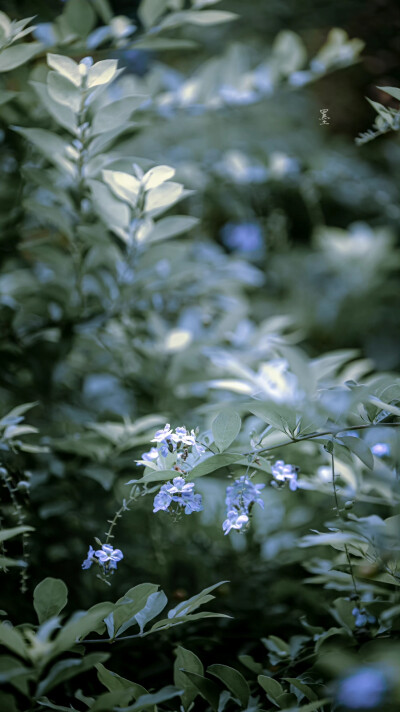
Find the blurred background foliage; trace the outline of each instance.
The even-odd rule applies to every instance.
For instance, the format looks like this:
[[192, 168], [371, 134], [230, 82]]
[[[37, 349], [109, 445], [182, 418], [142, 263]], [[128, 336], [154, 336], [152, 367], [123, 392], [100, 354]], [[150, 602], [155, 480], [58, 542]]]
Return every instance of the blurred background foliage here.
[[[192, 47], [175, 46], [167, 51], [136, 48], [134, 30], [131, 47], [121, 46], [118, 34], [101, 45], [62, 42], [54, 48], [53, 23], [69, 3], [3, 0], [1, 10], [16, 20], [35, 15], [35, 38], [53, 52], [117, 59], [125, 74], [109, 90], [108, 102], [139, 93], [151, 100], [107, 149], [113, 170], [129, 170], [134, 159], [145, 170], [154, 163], [175, 167], [177, 180], [189, 190], [178, 210], [199, 220], [187, 235], [149, 244], [132, 267], [116, 232], [96, 204], [84, 242], [83, 308], [76, 296], [74, 265], [66, 247], [74, 197], [51, 159], [35, 151], [12, 127], [55, 127], [28, 81], [46, 80], [45, 49], [30, 63], [2, 76], [2, 88], [18, 95], [0, 106], [1, 226], [0, 326], [2, 330], [0, 384], [4, 412], [23, 402], [38, 402], [25, 418], [40, 429], [43, 452], [5, 452], [4, 458], [34, 533], [28, 541], [30, 585], [49, 575], [69, 581], [71, 606], [84, 608], [104, 598], [104, 584], [79, 569], [90, 541], [103, 533], [127, 491], [126, 482], [138, 474], [134, 461], [147, 447], [153, 431], [167, 422], [206, 429], [218, 408], [235, 397], [217, 381], [228, 376], [218, 359], [219, 349], [252, 368], [273, 354], [277, 338], [302, 347], [311, 359], [329, 351], [347, 350], [361, 377], [374, 371], [396, 372], [400, 366], [399, 216], [400, 147], [393, 133], [358, 148], [354, 138], [371, 125], [375, 115], [365, 96], [397, 109], [398, 102], [377, 87], [400, 86], [400, 7], [391, 0], [339, 0], [335, 3], [289, 0], [272, 2], [227, 0], [217, 7], [240, 15], [236, 22], [204, 27], [185, 25], [174, 30], [176, 40], [197, 43]], [[260, 636], [299, 634], [298, 619], [308, 611], [314, 622], [327, 628], [335, 624], [329, 606], [339, 594], [328, 584], [322, 599], [315, 586], [303, 583], [304, 576], [319, 569], [313, 552], [295, 544], [311, 529], [321, 528], [332, 507], [332, 492], [316, 487], [292, 493], [268, 489], [265, 511], [256, 513], [247, 536], [221, 536], [227, 470], [198, 484], [208, 504], [204, 512], [177, 523], [162, 513], [153, 515], [151, 497], [141, 500], [118, 522], [117, 541], [126, 556], [112, 584], [115, 597], [140, 581], [156, 581], [176, 603], [218, 580], [230, 581], [217, 591], [218, 607], [234, 619], [200, 623], [160, 635], [156, 661], [151, 638], [136, 647], [120, 644], [119, 673], [126, 676], [134, 666], [143, 685], [156, 675], [160, 685], [171, 682], [171, 640], [197, 651], [205, 661], [237, 665], [237, 654], [266, 655]], [[314, 65], [315, 80], [303, 81], [291, 56], [303, 51], [313, 60], [335, 26], [364, 42], [343, 64]], [[296, 32], [301, 42], [279, 52], [276, 75], [260, 72], [251, 86], [245, 78], [266, 62], [279, 32]], [[311, 444], [298, 452], [296, 464], [322, 484], [327, 461], [317, 445]], [[137, 2], [110, 2], [115, 14], [141, 28]], [[11, 611], [19, 582], [13, 571], [1, 605]], [[4, 488], [4, 525], [15, 526], [13, 502]], [[20, 596], [17, 619], [32, 618], [30, 601]], [[357, 513], [366, 517], [373, 509], [366, 497]], [[390, 495], [378, 506], [381, 516], [390, 512]], [[330, 124], [320, 126], [320, 110], [328, 107]], [[10, 554], [20, 558], [21, 541], [9, 545]], [[254, 422], [247, 420], [242, 442], [244, 448]], [[19, 483], [29, 478], [29, 500]], [[59, 187], [58, 205], [52, 194], [52, 184]], [[132, 424], [144, 418], [137, 432]]]

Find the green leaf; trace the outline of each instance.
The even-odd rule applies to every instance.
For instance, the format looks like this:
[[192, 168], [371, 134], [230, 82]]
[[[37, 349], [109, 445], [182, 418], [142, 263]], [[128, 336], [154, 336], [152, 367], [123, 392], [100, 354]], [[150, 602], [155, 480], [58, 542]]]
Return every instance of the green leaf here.
[[220, 664], [214, 664], [208, 667], [207, 672], [219, 678], [230, 691], [234, 697], [238, 699], [243, 708], [247, 707], [250, 695], [250, 691], [248, 683], [240, 672], [228, 666]]
[[317, 700], [317, 696], [315, 692], [307, 685], [303, 682], [297, 678], [285, 677], [284, 680], [288, 682], [301, 692], [302, 692], [304, 696], [311, 701]]
[[105, 185], [99, 181], [95, 180], [88, 180], [87, 182], [90, 188], [92, 195], [93, 204], [96, 211], [108, 226], [117, 226], [123, 228], [128, 227], [130, 220], [130, 211], [128, 206], [113, 196]]
[[178, 201], [183, 195], [184, 190], [182, 185], [172, 181], [168, 181], [157, 187], [148, 191], [146, 195], [146, 201], [145, 206], [146, 214], [155, 215], [166, 210]]
[[218, 686], [212, 681], [197, 673], [182, 669], [181, 672], [185, 674], [197, 689], [200, 694], [210, 705], [215, 712], [218, 710], [219, 696], [220, 694]]
[[128, 202], [132, 205], [136, 205], [136, 202], [140, 187], [140, 181], [133, 176], [127, 173], [119, 171], [113, 171], [105, 169], [102, 172], [103, 179], [117, 197]]
[[175, 169], [167, 165], [157, 165], [152, 168], [143, 176], [142, 183], [146, 191], [152, 189], [156, 188], [172, 178], [175, 173]]
[[395, 415], [400, 416], [400, 408], [392, 404], [388, 404], [383, 401], [375, 396], [370, 396], [369, 399], [370, 402], [375, 405], [379, 408], [383, 410], [387, 411]]
[[131, 480], [125, 484], [132, 484], [137, 482], [146, 483], [172, 480], [178, 473], [174, 470], [161, 470], [159, 471], [155, 470], [152, 472], [147, 473], [140, 479]]
[[117, 690], [110, 692], [104, 693], [97, 697], [93, 705], [89, 708], [91, 712], [108, 712], [117, 708], [120, 709], [123, 705], [127, 705], [134, 697], [133, 687]]
[[30, 531], [34, 531], [33, 527], [25, 525], [20, 526], [7, 529], [0, 530], [0, 542], [2, 542], [19, 535]]
[[101, 663], [95, 665], [97, 671], [99, 680], [110, 692], [128, 689], [133, 689], [133, 695], [136, 699], [141, 695], [149, 693], [143, 686], [122, 677], [116, 673], [109, 670]]
[[94, 27], [96, 23], [96, 14], [88, 0], [68, 0], [64, 9], [63, 16], [68, 24], [69, 28], [75, 33], [81, 37], [86, 37]]
[[20, 687], [19, 683], [20, 682], [14, 679], [26, 675], [32, 671], [28, 668], [23, 666], [20, 661], [16, 658], [10, 656], [4, 655], [0, 655], [0, 684], [3, 684], [7, 682], [17, 683], [16, 686]]
[[140, 629], [140, 633], [142, 633], [146, 624], [157, 616], [164, 609], [168, 602], [168, 599], [163, 591], [159, 591], [151, 594], [148, 598], [145, 606], [135, 617]]
[[106, 653], [95, 653], [86, 654], [84, 658], [69, 658], [59, 661], [51, 668], [46, 676], [38, 685], [36, 693], [36, 697], [40, 697], [61, 683], [93, 668], [97, 663], [106, 661], [110, 656]]
[[203, 665], [198, 657], [193, 652], [182, 647], [178, 646], [175, 651], [176, 657], [174, 664], [174, 683], [178, 688], [183, 688], [183, 692], [181, 696], [182, 704], [186, 711], [195, 698], [199, 693], [197, 688], [190, 680], [186, 674], [182, 672], [182, 668], [188, 671], [203, 675], [204, 671]]
[[366, 445], [364, 441], [357, 437], [347, 436], [340, 436], [340, 441], [363, 462], [369, 469], [373, 469], [374, 465], [374, 460], [370, 448]]
[[0, 623], [0, 644], [6, 647], [13, 652], [22, 657], [25, 658], [27, 657], [27, 651], [25, 643], [23, 638], [20, 632], [16, 629], [5, 623]]
[[120, 708], [117, 712], [136, 712], [139, 710], [155, 705], [173, 698], [180, 695], [183, 691], [173, 686], [166, 686], [157, 692], [143, 695], [138, 698], [134, 704], [128, 707]]
[[92, 88], [96, 86], [104, 85], [111, 81], [116, 75], [118, 63], [117, 60], [111, 59], [103, 60], [96, 63], [89, 69], [87, 83], [88, 88]]
[[66, 159], [68, 143], [58, 135], [46, 130], [38, 128], [33, 128], [11, 127], [17, 132], [23, 136], [38, 148], [48, 160], [61, 167], [71, 173], [74, 169], [71, 163]]
[[199, 219], [188, 216], [178, 215], [161, 218], [152, 229], [146, 238], [146, 242], [156, 242], [178, 236], [190, 230], [199, 223]]
[[293, 431], [296, 425], [296, 413], [294, 410], [283, 404], [276, 404], [271, 401], [254, 401], [245, 404], [248, 410], [252, 413], [277, 429], [285, 433], [289, 430]]
[[132, 43], [132, 49], [137, 49], [150, 50], [154, 51], [192, 49], [197, 47], [198, 43], [188, 40], [158, 36], [144, 35], [142, 38]]
[[231, 409], [222, 411], [217, 415], [212, 424], [212, 431], [216, 445], [221, 452], [228, 448], [236, 438], [240, 431], [241, 427], [241, 419], [237, 412]]
[[282, 695], [284, 691], [280, 683], [272, 678], [265, 675], [258, 675], [257, 680], [260, 685], [265, 691], [268, 697], [272, 702], [276, 701], [278, 697]]
[[[0, 421], [0, 425], [9, 424], [14, 421], [18, 418], [23, 415], [29, 410], [36, 406], [38, 403], [37, 401], [33, 402], [25, 403], [15, 407], [4, 416], [2, 418]], [[15, 128], [14, 126], [14, 130], [18, 130]]]
[[57, 72], [65, 77], [76, 86], [80, 88], [81, 82], [81, 76], [79, 72], [78, 64], [71, 58], [63, 55], [48, 53], [47, 56], [47, 62], [49, 66]]
[[194, 467], [190, 472], [190, 478], [193, 479], [207, 475], [221, 468], [237, 462], [243, 457], [240, 453], [224, 453], [214, 455], [204, 460]]
[[167, 7], [167, 0], [142, 0], [138, 11], [138, 15], [140, 20], [143, 24], [146, 30], [153, 26], [157, 21], [164, 13]]
[[17, 708], [16, 702], [14, 696], [8, 693], [2, 692], [0, 690], [0, 709], [9, 712], [20, 712], [18, 706]]
[[131, 115], [143, 102], [146, 97], [143, 95], [131, 96], [115, 101], [100, 108], [94, 115], [91, 131], [92, 136], [98, 135], [114, 129], [127, 122]]
[[146, 605], [150, 595], [158, 591], [158, 585], [149, 583], [142, 583], [132, 588], [120, 599], [117, 602], [113, 613], [116, 635], [122, 634], [127, 628], [138, 623], [135, 617], [139, 612], [143, 610]]
[[6, 48], [0, 52], [0, 72], [6, 72], [16, 68], [27, 62], [42, 50], [42, 44], [38, 42], [33, 42], [31, 43], [23, 43]]
[[307, 58], [307, 52], [305, 47], [299, 36], [295, 33], [289, 30], [282, 30], [277, 36], [274, 42], [272, 49], [273, 60], [276, 61], [280, 73], [286, 76], [302, 68]]
[[176, 618], [191, 613], [202, 605], [214, 599], [214, 596], [210, 596], [209, 594], [218, 587], [229, 582], [225, 581], [221, 581], [204, 589], [201, 592], [182, 602], [168, 612], [168, 619]]
[[28, 565], [27, 564], [24, 560], [13, 559], [9, 557], [1, 556], [0, 557], [0, 566], [2, 569], [6, 569], [8, 567], [20, 567], [24, 568]]
[[50, 97], [55, 101], [70, 108], [73, 112], [77, 113], [80, 109], [81, 105], [81, 94], [79, 88], [64, 76], [54, 71], [49, 71], [47, 78], [47, 86]]
[[64, 582], [60, 579], [48, 577], [40, 582], [34, 589], [33, 598], [33, 604], [40, 624], [52, 617], [57, 616], [67, 603], [68, 597], [68, 589]]
[[238, 19], [238, 15], [234, 13], [227, 11], [204, 10], [202, 11], [186, 11], [173, 13], [165, 18], [160, 24], [160, 28], [164, 29], [176, 27], [186, 24], [203, 25], [214, 25], [232, 21]]
[[245, 654], [238, 656], [239, 661], [247, 668], [256, 674], [260, 674], [261, 673], [263, 668], [261, 663], [256, 662], [252, 656]]
[[400, 101], [400, 89], [395, 87], [390, 87], [384, 86], [386, 87], [376, 87], [379, 89], [387, 93], [399, 101]]
[[54, 640], [51, 652], [52, 656], [56, 655], [70, 648], [78, 641], [85, 637], [88, 633], [94, 631], [102, 633], [105, 629], [104, 619], [114, 610], [114, 604], [106, 601], [95, 605], [85, 612], [79, 612], [72, 617], [62, 628]]
[[280, 712], [314, 712], [330, 702], [329, 697], [324, 699], [320, 700], [304, 705], [296, 707], [285, 708], [280, 710]]

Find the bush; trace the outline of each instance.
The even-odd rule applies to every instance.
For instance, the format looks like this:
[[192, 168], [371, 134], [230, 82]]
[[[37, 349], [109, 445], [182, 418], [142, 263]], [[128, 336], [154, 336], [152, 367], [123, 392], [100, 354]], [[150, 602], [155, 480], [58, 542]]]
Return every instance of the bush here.
[[322, 33], [313, 13], [306, 29], [293, 2], [285, 3], [287, 22], [281, 22], [277, 7], [255, 2], [243, 8], [216, 0], [142, 0], [140, 7], [114, 10], [108, 0], [68, 0], [61, 8], [10, 3], [0, 17], [2, 239], [0, 285], [2, 419], [0, 423], [2, 501], [0, 537], [3, 589], [0, 634], [0, 708], [6, 712], [49, 709], [128, 712], [145, 709], [227, 711], [397, 709], [400, 701], [398, 569], [400, 423], [398, 249], [397, 131], [400, 125], [397, 87], [381, 87], [380, 101], [369, 100], [377, 116], [370, 130], [361, 124], [358, 138], [334, 127], [334, 107], [320, 108], [318, 89], [332, 82], [356, 94], [364, 42], [326, 19], [330, 29]]

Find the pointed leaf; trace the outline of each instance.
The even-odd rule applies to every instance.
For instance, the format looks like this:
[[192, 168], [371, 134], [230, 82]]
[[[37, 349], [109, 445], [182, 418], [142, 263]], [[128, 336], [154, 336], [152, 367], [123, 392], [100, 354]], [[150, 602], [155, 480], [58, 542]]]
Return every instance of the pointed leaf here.
[[234, 697], [238, 699], [243, 708], [247, 707], [250, 695], [250, 691], [248, 683], [240, 672], [228, 666], [220, 664], [214, 664], [208, 667], [207, 672], [219, 678], [230, 691]]
[[215, 442], [220, 452], [226, 450], [236, 438], [240, 431], [241, 427], [241, 417], [233, 410], [223, 410], [217, 415], [212, 424], [212, 430]]

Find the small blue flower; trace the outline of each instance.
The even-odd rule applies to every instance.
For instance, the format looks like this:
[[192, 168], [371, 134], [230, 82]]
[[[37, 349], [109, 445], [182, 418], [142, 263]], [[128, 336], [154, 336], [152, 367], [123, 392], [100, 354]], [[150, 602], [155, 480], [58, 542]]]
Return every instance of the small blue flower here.
[[252, 503], [257, 503], [264, 509], [264, 502], [260, 496], [260, 492], [265, 486], [265, 484], [253, 484], [244, 474], [242, 477], [235, 481], [232, 486], [227, 487], [226, 494], [226, 503], [228, 510], [239, 509], [243, 508], [247, 511]]
[[186, 483], [185, 479], [179, 476], [174, 478], [172, 484], [168, 482], [166, 486], [166, 491], [170, 494], [175, 501], [180, 501], [180, 497], [176, 498], [176, 494], [177, 495], [192, 493], [194, 487], [194, 483]]
[[360, 609], [356, 607], [352, 609], [352, 614], [355, 618], [355, 627], [360, 628], [376, 623], [376, 619], [373, 615], [369, 614], [365, 608]]
[[184, 508], [185, 514], [189, 514], [203, 510], [201, 494], [194, 494], [194, 483], [187, 483], [182, 476], [174, 478], [172, 482], [168, 482], [161, 487], [160, 492], [155, 496], [154, 503], [153, 513], [162, 510], [167, 512], [172, 502], [173, 502]]
[[95, 550], [90, 544], [89, 549], [87, 554], [87, 558], [83, 561], [82, 565], [82, 569], [86, 570], [90, 568], [94, 562], [93, 560], [95, 555]]
[[289, 487], [292, 491], [296, 490], [298, 486], [297, 479], [298, 475], [298, 471], [296, 467], [292, 465], [286, 464], [283, 460], [279, 460], [274, 463], [271, 469], [272, 474], [276, 481], [281, 482], [289, 481]]
[[172, 501], [172, 498], [166, 488], [166, 485], [163, 485], [159, 493], [155, 496], [154, 501], [154, 506], [153, 511], [154, 513], [161, 510], [167, 511]]
[[123, 554], [121, 550], [117, 549], [113, 549], [111, 545], [104, 544], [101, 549], [96, 551], [95, 555], [104, 568], [108, 562], [109, 568], [113, 569], [117, 569], [117, 562], [123, 558]]
[[203, 510], [202, 500], [202, 496], [199, 494], [192, 494], [194, 493], [186, 494], [184, 493], [181, 504], [185, 507], [185, 514], [189, 515], [194, 512], [198, 512]]
[[264, 244], [262, 231], [259, 225], [253, 222], [246, 222], [242, 223], [228, 223], [222, 228], [221, 233], [222, 240], [226, 247], [239, 252], [244, 253], [257, 252], [263, 249]]
[[390, 445], [387, 443], [376, 443], [371, 449], [371, 451], [375, 456], [380, 457], [385, 457], [390, 456], [391, 448], [390, 450]]
[[[381, 705], [388, 688], [387, 678], [381, 670], [371, 667], [364, 666], [357, 669], [350, 675], [340, 681], [337, 694], [337, 700], [339, 704], [344, 706], [349, 709], [354, 710], [376, 709], [378, 705]], [[384, 709], [380, 707], [381, 712]]]
[[142, 454], [142, 460], [150, 462], [157, 459], [159, 454], [159, 453], [156, 447], [152, 447], [148, 452]]
[[225, 536], [233, 529], [240, 530], [249, 523], [249, 518], [247, 514], [240, 512], [232, 510], [227, 512], [227, 519], [223, 522], [222, 526]]
[[151, 442], [158, 442], [163, 443], [167, 441], [171, 436], [173, 431], [172, 430], [170, 426], [170, 424], [166, 424], [164, 428], [160, 430], [156, 431], [155, 435]]

